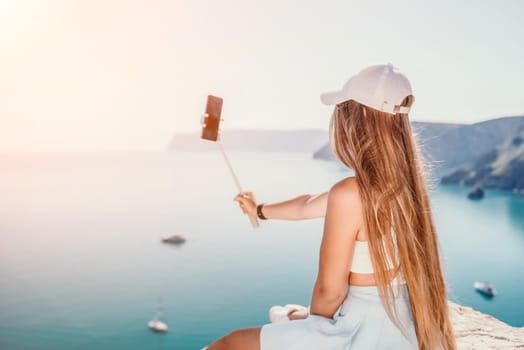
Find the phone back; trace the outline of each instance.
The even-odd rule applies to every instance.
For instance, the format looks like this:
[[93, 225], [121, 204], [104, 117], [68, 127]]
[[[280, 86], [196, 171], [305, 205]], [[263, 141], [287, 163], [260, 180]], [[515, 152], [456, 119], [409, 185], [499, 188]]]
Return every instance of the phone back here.
[[202, 129], [202, 133], [201, 138], [212, 141], [217, 141], [218, 137], [219, 126], [220, 122], [223, 99], [219, 97], [211, 95], [208, 95], [206, 107], [207, 118], [205, 120], [205, 124]]

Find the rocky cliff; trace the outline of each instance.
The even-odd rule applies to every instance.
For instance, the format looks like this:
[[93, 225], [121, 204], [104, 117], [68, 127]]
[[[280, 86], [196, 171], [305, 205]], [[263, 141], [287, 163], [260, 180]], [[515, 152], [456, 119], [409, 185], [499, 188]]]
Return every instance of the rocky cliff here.
[[495, 188], [505, 190], [509, 190], [518, 193], [524, 194], [524, 125], [500, 145], [492, 149], [476, 159], [473, 165], [461, 168], [442, 178], [442, 183], [458, 183], [468, 185], [477, 185], [488, 188]]
[[464, 306], [449, 302], [451, 319], [453, 324], [459, 350], [470, 350], [507, 349], [524, 349], [524, 327], [512, 327], [501, 321], [493, 317]]

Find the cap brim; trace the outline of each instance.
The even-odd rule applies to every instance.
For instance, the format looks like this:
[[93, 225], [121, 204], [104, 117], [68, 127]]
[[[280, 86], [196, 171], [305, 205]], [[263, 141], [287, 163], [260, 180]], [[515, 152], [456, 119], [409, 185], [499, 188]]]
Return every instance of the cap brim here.
[[342, 98], [341, 95], [342, 95], [341, 91], [333, 91], [329, 92], [321, 93], [320, 98], [321, 102], [326, 105], [334, 105], [340, 103]]

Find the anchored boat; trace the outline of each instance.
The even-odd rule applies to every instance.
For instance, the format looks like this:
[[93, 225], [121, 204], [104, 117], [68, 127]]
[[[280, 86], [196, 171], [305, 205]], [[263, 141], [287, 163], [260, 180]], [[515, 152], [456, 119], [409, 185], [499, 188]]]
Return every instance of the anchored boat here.
[[475, 282], [473, 286], [477, 291], [485, 296], [490, 297], [494, 297], [497, 293], [497, 292], [493, 285], [489, 282], [477, 282], [479, 281]]
[[161, 321], [162, 313], [163, 315], [162, 309], [161, 302], [159, 299], [159, 304], [157, 313], [155, 315], [152, 320], [149, 321], [147, 325], [152, 331], [161, 333], [166, 332], [167, 332], [168, 328], [167, 324], [165, 322]]
[[167, 243], [179, 245], [185, 243], [186, 239], [183, 236], [179, 235], [175, 235], [171, 236], [162, 238], [162, 242]]

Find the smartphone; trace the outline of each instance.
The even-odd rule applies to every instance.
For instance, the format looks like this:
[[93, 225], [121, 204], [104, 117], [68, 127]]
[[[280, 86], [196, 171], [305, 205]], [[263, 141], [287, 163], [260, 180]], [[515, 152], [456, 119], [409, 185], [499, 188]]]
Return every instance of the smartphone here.
[[206, 112], [207, 116], [204, 120], [201, 137], [203, 139], [213, 141], [217, 141], [223, 101], [223, 99], [219, 97], [208, 94], [205, 114]]

